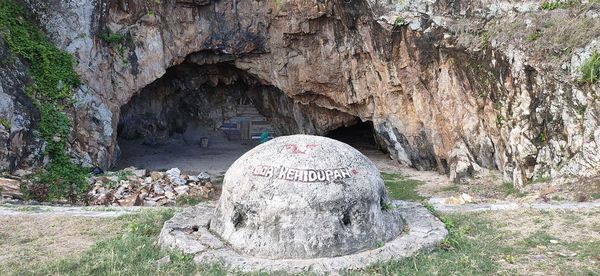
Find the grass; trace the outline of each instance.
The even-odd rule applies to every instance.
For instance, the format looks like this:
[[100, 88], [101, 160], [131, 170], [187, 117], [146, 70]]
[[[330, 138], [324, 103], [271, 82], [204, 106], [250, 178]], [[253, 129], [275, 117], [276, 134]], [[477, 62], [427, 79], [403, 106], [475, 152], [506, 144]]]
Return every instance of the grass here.
[[176, 206], [178, 207], [182, 207], [193, 206], [203, 202], [203, 200], [196, 197], [188, 196], [182, 196], [176, 199]]
[[578, 5], [581, 4], [581, 0], [555, 0], [553, 1], [545, 1], [540, 4], [540, 9], [545, 10], [554, 10], [560, 8], [570, 8]]
[[[439, 213], [429, 205], [425, 206], [444, 222], [449, 231], [447, 238], [431, 252], [421, 252], [414, 256], [399, 260], [380, 263], [361, 270], [346, 271], [343, 275], [535, 275], [553, 274], [566, 275], [598, 275], [596, 256], [600, 256], [600, 240], [597, 234], [600, 228], [598, 221], [599, 210], [577, 211], [533, 210], [500, 212], [458, 213]], [[121, 233], [99, 242], [77, 256], [40, 263], [26, 260], [8, 267], [0, 260], [0, 275], [240, 275], [219, 265], [196, 265], [189, 255], [161, 250], [156, 243], [162, 224], [174, 214], [174, 209], [155, 209], [107, 222], [122, 226]], [[35, 241], [35, 236], [18, 236], [16, 241], [0, 231], [0, 246], [3, 240], [14, 243], [6, 245], [11, 248], [17, 245], [25, 246]], [[167, 255], [171, 262], [164, 264], [158, 262]], [[534, 260], [533, 256], [543, 256], [543, 261]], [[39, 248], [35, 247], [31, 253], [37, 255]], [[68, 222], [61, 221], [60, 226]], [[93, 231], [96, 227], [87, 230]]]
[[445, 223], [449, 231], [448, 237], [432, 253], [424, 252], [398, 261], [394, 261], [378, 264], [361, 271], [356, 271], [352, 274], [359, 275], [375, 274], [384, 275], [488, 275], [496, 273], [500, 268], [495, 259], [511, 250], [500, 243], [495, 237], [507, 234], [497, 231], [494, 227], [492, 221], [480, 219], [473, 215], [438, 215]]
[[557, 238], [550, 235], [543, 231], [539, 230], [524, 239], [524, 244], [528, 247], [534, 247], [542, 245], [549, 245], [551, 240], [558, 240]]
[[17, 207], [16, 210], [20, 212], [49, 212], [50, 210], [49, 208], [45, 208], [38, 206], [23, 206], [21, 207]]
[[600, 78], [600, 53], [596, 50], [594, 50], [589, 58], [584, 62], [580, 68], [582, 75], [582, 81], [589, 84], [593, 84], [597, 82]]
[[[225, 271], [220, 266], [212, 266], [198, 267], [193, 261], [191, 256], [178, 252], [168, 252], [160, 249], [156, 243], [157, 238], [164, 222], [175, 214], [173, 209], [161, 209], [123, 217], [122, 220], [127, 221], [123, 230], [123, 234], [114, 238], [99, 242], [78, 258], [65, 259], [23, 270], [19, 269], [11, 273], [15, 275], [192, 275], [196, 274], [207, 275], [222, 275]], [[170, 263], [161, 264], [157, 261], [167, 256], [171, 259]]]
[[9, 120], [8, 122], [8, 120], [4, 118], [0, 118], [0, 126], [3, 126], [5, 129], [6, 130], [10, 131], [11, 127], [11, 124]]
[[420, 201], [426, 198], [419, 195], [416, 189], [423, 182], [416, 180], [406, 178], [398, 174], [395, 174], [382, 172], [381, 175], [383, 179], [388, 192], [388, 196], [392, 199], [397, 200]]
[[503, 182], [502, 187], [503, 192], [507, 195], [513, 195], [517, 197], [522, 197], [526, 195], [526, 193], [522, 192], [515, 188], [514, 184], [511, 182]]
[[405, 18], [401, 16], [397, 16], [394, 21], [394, 26], [396, 27], [400, 27], [408, 24]]
[[539, 39], [542, 35], [542, 31], [538, 30], [537, 30], [532, 33], [528, 35], [528, 38], [527, 36], [528, 41], [535, 41]]

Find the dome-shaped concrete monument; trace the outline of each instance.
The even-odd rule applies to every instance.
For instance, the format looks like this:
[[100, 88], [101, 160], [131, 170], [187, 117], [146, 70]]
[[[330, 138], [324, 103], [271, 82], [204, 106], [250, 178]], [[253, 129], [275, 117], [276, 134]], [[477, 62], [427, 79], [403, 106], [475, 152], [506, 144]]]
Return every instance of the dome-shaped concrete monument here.
[[298, 272], [310, 270], [320, 272], [363, 267], [373, 263], [408, 256], [423, 248], [430, 248], [443, 239], [447, 232], [442, 223], [419, 204], [399, 201], [390, 201], [387, 197], [383, 181], [377, 168], [367, 157], [348, 145], [328, 138], [304, 135], [296, 135], [277, 138], [256, 147], [242, 156], [230, 167], [225, 176], [220, 200], [215, 207], [205, 203], [188, 209], [166, 222], [160, 237], [160, 243], [164, 248], [178, 249], [195, 256], [197, 262], [218, 262], [245, 271], [279, 271]]
[[278, 138], [258, 146], [245, 154], [230, 167], [224, 178], [222, 195], [209, 228], [229, 243], [235, 249], [250, 255], [274, 259], [330, 257], [349, 254], [362, 250], [375, 247], [398, 236], [402, 229], [402, 220], [395, 212], [391, 212], [383, 181], [377, 168], [367, 157], [348, 145], [329, 138], [303, 135], [297, 135]]

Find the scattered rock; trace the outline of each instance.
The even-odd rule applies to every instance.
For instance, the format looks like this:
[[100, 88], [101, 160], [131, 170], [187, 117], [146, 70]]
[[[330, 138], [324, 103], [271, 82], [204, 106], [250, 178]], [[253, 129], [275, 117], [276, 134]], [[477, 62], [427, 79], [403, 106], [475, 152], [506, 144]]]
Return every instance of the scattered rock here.
[[26, 177], [32, 174], [33, 173], [32, 171], [19, 169], [20, 170], [16, 170], [13, 174], [14, 175], [21, 178]]
[[193, 176], [182, 174], [180, 170], [175, 168], [163, 173], [156, 171], [149, 172], [145, 170], [137, 169], [132, 167], [124, 170], [131, 173], [124, 179], [123, 174], [118, 172], [108, 172], [102, 176], [98, 176], [90, 178], [90, 183], [94, 183], [94, 188], [88, 193], [92, 199], [90, 204], [101, 205], [138, 206], [155, 206], [174, 205], [178, 197], [185, 196], [194, 197], [200, 199], [205, 199], [209, 198], [215, 190], [214, 185], [209, 181], [210, 176], [206, 175], [201, 178], [197, 176]]
[[465, 203], [464, 199], [461, 197], [450, 197], [445, 200], [446, 205], [447, 204], [454, 205], [461, 205]]
[[473, 198], [468, 194], [464, 193], [461, 195], [461, 199], [466, 203], [471, 203], [473, 202]]
[[153, 181], [156, 181], [163, 178], [164, 174], [165, 173], [159, 172], [152, 172], [150, 175]]
[[557, 244], [560, 243], [556, 240], [550, 240], [549, 242], [552, 244]]
[[8, 197], [10, 197], [18, 199], [22, 199], [23, 196], [20, 190], [20, 186], [21, 182], [18, 180], [6, 178], [0, 178], [0, 195]]
[[181, 196], [186, 195], [188, 192], [190, 188], [187, 186], [177, 186], [179, 187], [175, 187], [174, 189], [178, 197]]
[[158, 262], [156, 262], [159, 266], [163, 265], [166, 265], [170, 263], [171, 263], [170, 255], [166, 255], [166, 256], [156, 261]]
[[532, 258], [533, 259], [537, 261], [540, 261], [545, 259], [545, 256], [541, 255], [533, 255]]
[[201, 172], [197, 177], [199, 182], [202, 183], [206, 183], [211, 181], [211, 179], [210, 175], [206, 172]]
[[564, 251], [566, 252], [559, 252], [558, 255], [564, 257], [574, 257], [578, 254], [577, 253], [569, 251]]

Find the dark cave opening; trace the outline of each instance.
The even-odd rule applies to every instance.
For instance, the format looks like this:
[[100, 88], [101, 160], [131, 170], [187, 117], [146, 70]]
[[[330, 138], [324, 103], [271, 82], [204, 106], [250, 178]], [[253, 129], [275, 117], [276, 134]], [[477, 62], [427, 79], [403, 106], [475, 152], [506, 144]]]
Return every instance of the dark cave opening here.
[[[143, 89], [122, 107], [118, 127], [118, 139], [120, 152], [116, 167], [121, 168], [132, 166], [155, 170], [162, 170], [176, 167], [188, 172], [208, 171], [214, 173], [220, 173], [231, 163], [248, 150], [259, 143], [260, 138], [267, 135], [271, 137], [293, 133], [295, 129], [285, 126], [285, 117], [271, 109], [285, 96], [274, 87], [264, 83], [229, 64], [223, 63], [208, 65], [199, 65], [191, 63], [186, 63], [170, 68], [165, 75]], [[275, 125], [271, 124], [275, 115]]]
[[335, 129], [328, 132], [325, 136], [345, 143], [357, 149], [362, 150], [380, 150], [381, 148], [378, 143], [376, 134], [374, 130], [373, 123], [370, 121], [362, 121], [358, 118], [356, 118], [356, 123], [347, 126], [343, 126]]
[[152, 170], [167, 170], [174, 167], [191, 174], [205, 171], [211, 174], [222, 174], [239, 157], [258, 144], [263, 136], [274, 137], [293, 134], [304, 134], [325, 135], [351, 145], [360, 150], [374, 150], [380, 153], [372, 122], [361, 122], [359, 118], [340, 111], [297, 102], [269, 83], [235, 67], [233, 63], [220, 60], [208, 62], [204, 58], [201, 64], [195, 63], [193, 58], [189, 58], [183, 63], [169, 68], [164, 75], [135, 94], [121, 109], [118, 127], [118, 150], [114, 167], [120, 169], [131, 166]]

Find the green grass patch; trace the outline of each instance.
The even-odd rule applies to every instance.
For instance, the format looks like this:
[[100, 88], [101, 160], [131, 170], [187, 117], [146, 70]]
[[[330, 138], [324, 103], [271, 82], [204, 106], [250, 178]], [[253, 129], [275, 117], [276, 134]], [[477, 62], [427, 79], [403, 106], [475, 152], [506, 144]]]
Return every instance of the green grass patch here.
[[503, 192], [507, 195], [513, 195], [517, 197], [522, 197], [526, 195], [526, 193], [522, 192], [515, 188], [514, 184], [511, 182], [503, 182], [501, 188]]
[[203, 200], [195, 197], [187, 196], [182, 196], [176, 199], [176, 206], [181, 207], [194, 206], [202, 202], [203, 202]]
[[408, 23], [405, 18], [401, 16], [397, 16], [394, 21], [394, 26], [396, 27], [400, 27], [408, 24]]
[[9, 120], [8, 122], [8, 120], [4, 118], [0, 118], [0, 126], [2, 126], [8, 131], [10, 131], [11, 128], [11, 124]]
[[542, 31], [538, 30], [537, 30], [532, 33], [528, 35], [527, 39], [532, 42], [538, 40], [542, 35]]
[[120, 44], [125, 42], [128, 38], [128, 36], [123, 34], [113, 32], [109, 29], [107, 27], [104, 31], [100, 32], [99, 37], [101, 40], [107, 43], [112, 44]]
[[420, 201], [426, 198], [421, 196], [417, 193], [416, 188], [423, 183], [420, 181], [404, 177], [399, 174], [395, 174], [382, 172], [381, 175], [384, 180], [384, 183], [387, 189], [390, 199], [399, 200], [416, 201]]
[[569, 8], [574, 7], [581, 4], [581, 0], [554, 0], [552, 1], [545, 1], [540, 4], [540, 9], [545, 10], [554, 10], [560, 8]]
[[72, 89], [79, 85], [79, 78], [73, 69], [74, 63], [72, 57], [49, 42], [45, 36], [28, 19], [27, 15], [22, 6], [14, 0], [0, 0], [0, 33], [13, 53], [30, 62], [29, 74], [32, 80], [25, 90], [41, 114], [37, 128], [40, 136], [46, 143], [45, 153], [50, 160], [44, 171], [37, 174], [34, 183], [40, 186], [25, 194], [39, 200], [67, 198], [74, 202], [89, 188], [85, 178], [85, 170], [74, 164], [66, 153], [67, 141], [70, 130], [70, 120], [65, 110], [73, 105], [73, 96]]
[[445, 223], [449, 231], [448, 237], [432, 252], [421, 252], [414, 256], [397, 261], [381, 263], [362, 270], [349, 273], [355, 275], [369, 275], [373, 274], [382, 275], [491, 275], [497, 273], [499, 269], [496, 258], [510, 254], [511, 250], [500, 243], [497, 237], [508, 233], [499, 232], [492, 222], [479, 218], [473, 214], [461, 214], [441, 215], [434, 211], [439, 218]]
[[581, 74], [582, 72], [582, 77], [581, 81], [589, 84], [593, 84], [597, 82], [600, 78], [600, 53], [596, 50], [594, 50], [589, 58], [584, 62], [580, 68]]
[[50, 210], [51, 209], [41, 207], [39, 206], [20, 206], [22, 207], [17, 207], [16, 210], [22, 212], [49, 212]]
[[541, 245], [546, 246], [550, 244], [550, 240], [559, 240], [543, 231], [537, 231], [532, 234], [524, 239], [524, 244], [529, 247], [535, 247]]

